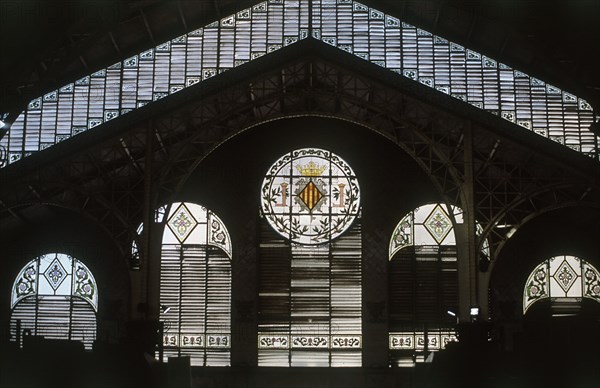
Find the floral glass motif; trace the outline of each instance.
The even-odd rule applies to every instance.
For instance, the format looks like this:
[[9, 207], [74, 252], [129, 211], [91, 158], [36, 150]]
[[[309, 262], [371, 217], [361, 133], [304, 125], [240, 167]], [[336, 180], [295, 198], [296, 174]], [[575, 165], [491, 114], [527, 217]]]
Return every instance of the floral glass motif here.
[[575, 282], [577, 278], [577, 275], [573, 269], [565, 259], [553, 276], [557, 281], [557, 282], [562, 288], [567, 293], [571, 287]]
[[74, 290], [74, 294], [79, 296], [86, 300], [95, 306], [97, 297], [96, 292], [96, 287], [95, 282], [91, 274], [87, 268], [81, 263], [77, 262], [75, 263]]
[[229, 240], [227, 231], [225, 227], [219, 219], [215, 217], [211, 217], [211, 223], [210, 221], [211, 228], [210, 241], [219, 246], [226, 248]]
[[47, 269], [44, 273], [44, 275], [53, 289], [57, 290], [65, 279], [67, 275], [67, 273], [63, 267], [58, 259], [54, 259], [54, 260]]
[[431, 213], [426, 220], [424, 224], [427, 230], [434, 238], [438, 244], [441, 244], [445, 238], [452, 229], [452, 222], [448, 216], [438, 204]]
[[585, 293], [584, 295], [590, 298], [600, 301], [600, 274], [590, 265], [584, 262], [585, 286]]
[[[412, 222], [408, 217], [404, 217], [396, 227], [392, 236], [390, 243], [390, 252], [395, 252], [403, 247], [413, 245], [412, 232]], [[392, 253], [390, 256], [394, 254]]]
[[226, 366], [230, 365], [231, 331], [230, 321], [231, 305], [231, 240], [225, 225], [218, 216], [204, 206], [189, 202], [176, 202], [171, 204], [162, 238], [161, 259], [160, 304], [165, 307], [160, 314], [165, 326], [163, 339], [164, 357], [188, 355], [192, 366]]
[[595, 300], [600, 303], [600, 273], [590, 264], [584, 260], [570, 255], [563, 255], [561, 256], [556, 256], [544, 261], [534, 268], [526, 281], [523, 293], [523, 313], [525, 314], [532, 304], [543, 299], [551, 299], [553, 303], [572, 302], [579, 302], [583, 297]]
[[163, 237], [163, 244], [205, 244], [214, 246], [223, 249], [231, 258], [231, 240], [228, 232], [223, 222], [215, 213], [203, 206], [189, 202], [176, 202], [171, 204], [171, 209], [168, 214], [165, 231], [169, 231]]
[[527, 301], [534, 301], [541, 298], [545, 297], [547, 294], [548, 285], [547, 284], [547, 268], [543, 267], [539, 267], [536, 272], [534, 276], [529, 281], [526, 287], [526, 295]]
[[278, 233], [294, 242], [307, 245], [323, 244], [338, 237], [350, 227], [360, 210], [360, 191], [357, 179], [352, 169], [343, 159], [330, 151], [313, 148], [297, 149], [284, 155], [269, 168], [261, 187], [261, 208], [268, 222]]
[[169, 220], [167, 224], [169, 228], [175, 235], [180, 242], [183, 243], [194, 229], [198, 223], [191, 213], [189, 211], [183, 203], [177, 209], [173, 215]]
[[38, 267], [34, 264], [30, 264], [25, 267], [21, 272], [15, 281], [16, 285], [14, 288], [13, 297], [13, 302], [21, 299], [36, 292], [37, 278], [37, 273], [36, 268]]

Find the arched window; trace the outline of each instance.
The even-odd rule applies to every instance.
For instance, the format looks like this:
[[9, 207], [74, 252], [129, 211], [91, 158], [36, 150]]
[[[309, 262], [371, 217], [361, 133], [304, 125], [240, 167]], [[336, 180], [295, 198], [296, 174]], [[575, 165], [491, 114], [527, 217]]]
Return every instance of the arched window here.
[[[463, 224], [463, 212], [460, 208], [432, 202], [417, 208], [405, 215], [397, 225], [392, 235], [389, 246], [389, 301], [390, 305], [389, 330], [390, 363], [395, 366], [412, 365], [412, 359], [422, 360], [426, 352], [443, 349], [448, 342], [456, 340], [454, 327], [457, 321], [458, 305], [458, 264], [454, 224]], [[489, 246], [486, 239], [482, 244], [481, 254], [489, 258]], [[476, 224], [478, 235], [482, 232], [481, 226]]]
[[570, 255], [558, 255], [542, 262], [531, 272], [525, 284], [523, 292], [523, 315], [536, 302], [549, 299], [554, 310], [562, 310], [566, 311], [579, 306], [583, 298], [588, 298], [600, 302], [600, 274], [598, 270], [584, 260]]
[[69, 255], [60, 253], [50, 253], [39, 256], [25, 265], [16, 278], [12, 287], [10, 328], [12, 341], [17, 340], [17, 321], [20, 321], [21, 332], [27, 330], [33, 335], [41, 336], [51, 339], [64, 339], [81, 341], [87, 350], [91, 349], [92, 344], [96, 337], [96, 315], [98, 308], [98, 289], [94, 277], [87, 267], [79, 260]]
[[258, 362], [260, 366], [360, 366], [362, 342], [361, 243], [360, 214], [360, 192], [357, 179], [352, 169], [341, 157], [329, 151], [315, 148], [293, 150], [279, 158], [268, 171], [261, 187], [261, 209], [265, 220], [260, 237], [258, 345]]
[[223, 222], [211, 211], [200, 205], [176, 202], [172, 204], [163, 233], [161, 256], [160, 299], [161, 310], [160, 317], [165, 326], [163, 342], [165, 357], [185, 355], [191, 356], [191, 365], [208, 366], [228, 366], [230, 362], [231, 332], [231, 264], [232, 253], [230, 236]]

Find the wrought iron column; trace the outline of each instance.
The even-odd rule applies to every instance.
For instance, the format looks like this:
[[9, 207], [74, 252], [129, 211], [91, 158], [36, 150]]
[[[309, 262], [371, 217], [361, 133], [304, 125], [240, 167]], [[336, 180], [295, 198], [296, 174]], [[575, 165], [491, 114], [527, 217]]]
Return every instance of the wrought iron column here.
[[482, 309], [478, 296], [477, 282], [478, 260], [477, 241], [475, 215], [473, 148], [473, 134], [471, 122], [469, 120], [464, 128], [463, 159], [464, 172], [461, 192], [462, 206], [463, 212], [463, 225], [457, 225], [458, 265], [459, 293], [459, 319], [464, 322], [468, 322], [470, 318], [470, 308], [476, 306]]

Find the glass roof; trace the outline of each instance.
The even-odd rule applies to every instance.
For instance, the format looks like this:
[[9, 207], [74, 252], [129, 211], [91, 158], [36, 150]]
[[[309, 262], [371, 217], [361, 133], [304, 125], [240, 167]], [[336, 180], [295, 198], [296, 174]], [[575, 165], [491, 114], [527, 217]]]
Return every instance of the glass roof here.
[[90, 129], [100, 127], [105, 123], [127, 113], [286, 46], [310, 37], [335, 47], [495, 115], [581, 153], [598, 158], [597, 139], [589, 129], [594, 119], [591, 105], [583, 99], [486, 56], [355, 1], [347, 0], [268, 0], [218, 20], [203, 27], [139, 53], [32, 100], [11, 125], [8, 134], [0, 140], [0, 166], [5, 166]]

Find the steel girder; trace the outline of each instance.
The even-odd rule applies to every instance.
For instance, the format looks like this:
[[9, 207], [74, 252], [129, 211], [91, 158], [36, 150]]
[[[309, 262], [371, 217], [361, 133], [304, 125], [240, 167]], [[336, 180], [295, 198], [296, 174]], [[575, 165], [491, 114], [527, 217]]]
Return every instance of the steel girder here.
[[[481, 238], [490, 238], [493, 257], [507, 238], [505, 224], [516, 228], [534, 215], [551, 208], [583, 203], [600, 203], [599, 169], [597, 162], [567, 151], [529, 133], [522, 135], [523, 129], [388, 71], [337, 50], [308, 43], [273, 54], [269, 60], [257, 60], [238, 69], [216, 76], [212, 87], [201, 85], [200, 97], [182, 93], [181, 106], [169, 109], [143, 110], [141, 119], [102, 141], [82, 148], [20, 174], [18, 164], [12, 167], [11, 185], [3, 185], [0, 198], [5, 208], [1, 217], [9, 217], [9, 210], [31, 203], [52, 203], [80, 210], [95, 219], [111, 234], [126, 257], [137, 226], [144, 218], [144, 187], [153, 189], [149, 206], [156, 207], [173, 200], [192, 172], [205, 156], [229, 138], [264, 122], [298, 116], [334, 117], [367, 127], [383, 135], [407, 152], [427, 172], [445, 200], [467, 209], [474, 208], [477, 221], [485, 228]], [[465, 203], [465, 132], [468, 127], [471, 132], [474, 203]], [[148, 131], [155, 134], [149, 152], [147, 148]], [[146, 163], [151, 163], [151, 175], [145, 176]], [[61, 152], [58, 146], [45, 152]], [[143, 185], [146, 179], [153, 179], [152, 185]]]

